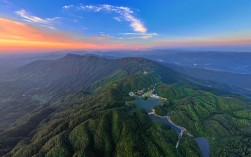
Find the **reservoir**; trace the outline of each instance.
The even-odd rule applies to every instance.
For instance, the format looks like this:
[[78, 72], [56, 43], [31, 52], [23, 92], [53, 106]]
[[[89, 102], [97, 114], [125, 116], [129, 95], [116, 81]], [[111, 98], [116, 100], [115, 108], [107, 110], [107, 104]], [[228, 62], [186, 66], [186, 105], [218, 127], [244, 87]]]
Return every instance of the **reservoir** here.
[[[157, 99], [150, 98], [146, 99], [144, 99], [140, 97], [135, 97], [136, 105], [137, 107], [141, 109], [145, 109], [153, 121], [158, 121], [163, 123], [172, 127], [172, 129], [176, 131], [182, 136], [185, 131], [183, 128], [177, 125], [170, 120], [170, 117], [166, 116], [162, 117], [154, 114], [149, 114], [152, 113], [152, 108], [160, 103], [161, 102]], [[208, 140], [202, 137], [199, 137], [195, 139], [195, 140], [199, 146], [199, 148], [203, 156], [204, 157], [209, 157], [210, 155], [210, 146]], [[179, 141], [178, 142], [179, 144]]]
[[202, 137], [199, 137], [195, 139], [198, 144], [203, 156], [204, 157], [209, 157], [210, 151], [210, 146], [208, 140], [206, 140], [206, 139]]
[[152, 112], [152, 108], [160, 103], [157, 99], [149, 98], [145, 100], [145, 99], [139, 97], [135, 97], [136, 101], [136, 104], [138, 108], [145, 109], [147, 112], [148, 113]]

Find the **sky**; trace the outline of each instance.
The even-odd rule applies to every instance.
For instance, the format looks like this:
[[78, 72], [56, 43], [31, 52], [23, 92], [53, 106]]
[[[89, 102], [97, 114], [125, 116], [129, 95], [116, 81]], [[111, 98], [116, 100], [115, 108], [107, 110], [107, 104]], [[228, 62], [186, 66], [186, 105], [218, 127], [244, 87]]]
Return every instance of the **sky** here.
[[203, 49], [218, 50], [251, 51], [251, 0], [149, 0], [41, 0], [0, 0], [0, 53], [32, 51], [33, 52], [49, 50], [117, 50], [126, 49], [130, 50], [159, 49]]

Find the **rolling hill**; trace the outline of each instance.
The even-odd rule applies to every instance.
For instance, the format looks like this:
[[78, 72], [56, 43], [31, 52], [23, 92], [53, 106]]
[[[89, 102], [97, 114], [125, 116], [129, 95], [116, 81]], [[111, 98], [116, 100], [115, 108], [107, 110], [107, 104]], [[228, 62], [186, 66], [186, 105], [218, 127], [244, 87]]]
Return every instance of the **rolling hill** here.
[[[51, 114], [43, 114], [44, 110], [54, 111], [57, 107], [53, 105], [56, 101], [60, 101], [65, 99], [69, 95], [76, 92], [81, 91], [88, 94], [95, 94], [94, 90], [99, 87], [110, 82], [131, 76], [137, 74], [142, 74], [145, 72], [159, 71], [162, 75], [164, 81], [170, 83], [185, 80], [186, 78], [173, 70], [152, 61], [142, 58], [132, 58], [112, 59], [108, 59], [97, 56], [88, 55], [84, 56], [70, 54], [62, 58], [54, 60], [37, 61], [26, 65], [6, 75], [3, 81], [0, 82], [0, 106], [1, 110], [0, 121], [0, 133], [2, 133], [2, 137], [9, 137], [0, 142], [6, 143], [11, 147], [1, 149], [3, 152], [7, 151], [22, 138], [14, 134], [21, 131], [11, 131], [13, 128], [18, 130], [20, 125], [31, 125], [30, 131], [36, 128], [39, 122]], [[31, 123], [29, 119], [38, 114], [38, 118], [35, 118], [35, 123]], [[22, 135], [26, 135], [30, 132], [26, 129]]]
[[[62, 157], [75, 156], [112, 156], [116, 157], [129, 156], [201, 156], [198, 146], [192, 138], [186, 135], [182, 138], [179, 149], [174, 148], [178, 137], [176, 132], [169, 127], [160, 123], [153, 122], [145, 111], [137, 108], [133, 105], [126, 105], [127, 101], [135, 101], [127, 94], [131, 91], [146, 89], [157, 83], [156, 92], [163, 97], [167, 98], [169, 103], [157, 107], [156, 111], [160, 114], [175, 113], [172, 120], [185, 127], [195, 136], [203, 136], [209, 139], [213, 155], [217, 156], [240, 155], [241, 149], [231, 150], [232, 146], [239, 142], [245, 146], [245, 155], [250, 155], [248, 142], [250, 132], [244, 130], [250, 129], [250, 101], [240, 96], [226, 95], [220, 95], [212, 88], [205, 88], [206, 82], [179, 73], [174, 70], [156, 62], [142, 58], [132, 58], [110, 59], [91, 55], [81, 56], [71, 54], [59, 59], [38, 61], [26, 65], [13, 72], [8, 74], [0, 84], [0, 155], [5, 157], [14, 156], [20, 157], [41, 156], [58, 156]], [[224, 140], [223, 136], [230, 137]], [[214, 127], [208, 129], [209, 125]], [[228, 132], [229, 126], [232, 130]], [[214, 121], [220, 122], [214, 124]]]

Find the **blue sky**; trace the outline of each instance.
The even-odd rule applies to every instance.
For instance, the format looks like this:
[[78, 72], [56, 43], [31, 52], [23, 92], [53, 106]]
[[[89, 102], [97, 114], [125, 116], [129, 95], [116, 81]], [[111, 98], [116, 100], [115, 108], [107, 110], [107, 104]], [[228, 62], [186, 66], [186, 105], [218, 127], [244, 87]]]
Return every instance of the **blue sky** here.
[[[229, 44], [234, 44], [235, 38], [238, 47], [242, 44], [246, 47], [250, 47], [251, 27], [251, 0], [159, 0], [158, 1], [149, 0], [60, 0], [0, 0], [0, 18], [3, 18], [24, 23], [45, 31], [52, 30], [68, 34], [75, 39], [83, 40], [104, 45], [109, 44], [131, 45], [149, 48], [168, 47], [166, 48], [178, 47], [197, 46], [205, 45], [210, 47], [225, 46]], [[217, 41], [220, 41], [218, 45]]]

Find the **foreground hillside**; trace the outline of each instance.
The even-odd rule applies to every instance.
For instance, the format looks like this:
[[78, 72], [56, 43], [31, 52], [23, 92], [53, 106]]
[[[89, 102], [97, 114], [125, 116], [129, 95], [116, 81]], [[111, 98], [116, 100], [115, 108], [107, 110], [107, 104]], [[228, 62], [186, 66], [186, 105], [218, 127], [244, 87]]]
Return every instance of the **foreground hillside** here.
[[[250, 156], [251, 102], [241, 97], [229, 95], [220, 95], [210, 89], [210, 91], [197, 85], [193, 84], [195, 81], [188, 77], [159, 64], [142, 58], [126, 58], [114, 60], [91, 56], [83, 56], [69, 55], [61, 59], [50, 61], [38, 61], [21, 68], [18, 72], [10, 75], [0, 85], [13, 95], [5, 94], [4, 90], [0, 90], [1, 99], [0, 104], [2, 115], [6, 119], [1, 119], [0, 142], [0, 155], [8, 157], [23, 157], [58, 156], [62, 157], [75, 156], [96, 156], [113, 157], [132, 156], [138, 157], [145, 156], [202, 156], [194, 137], [204, 137], [210, 141], [211, 156]], [[157, 115], [171, 115], [172, 121], [185, 128], [193, 136], [184, 135], [178, 148], [174, 148], [179, 135], [170, 127], [161, 123], [152, 121], [146, 111], [138, 109], [134, 104], [134, 98], [129, 96], [129, 92], [148, 88], [157, 83], [156, 91], [161, 97], [166, 98], [166, 102], [155, 107]], [[13, 81], [22, 87], [17, 90], [16, 86], [11, 86]], [[10, 120], [15, 125], [9, 125]], [[31, 86], [25, 82], [31, 82]], [[6, 88], [10, 86], [14, 88]], [[125, 102], [133, 102], [129, 104]]]
[[[95, 93], [86, 95], [83, 91], [78, 92], [69, 96], [61, 102], [55, 101], [52, 106], [59, 109], [41, 122], [33, 131], [29, 133], [16, 145], [12, 151], [4, 156], [15, 156], [19, 157], [34, 156], [58, 156], [62, 157], [73, 156], [142, 156], [185, 156], [185, 154], [191, 156], [199, 156], [200, 153], [197, 145], [194, 140], [188, 137], [184, 137], [177, 151], [175, 147], [178, 136], [171, 128], [162, 124], [153, 122], [145, 111], [137, 109], [133, 106], [125, 106], [125, 100], [134, 100], [128, 96], [129, 91], [140, 88], [147, 87], [160, 80], [158, 76], [152, 75], [136, 74], [118, 80], [114, 82], [109, 81], [115, 77], [110, 77], [100, 82], [102, 85]], [[103, 84], [102, 82], [107, 82]]]
[[157, 106], [155, 109], [160, 115], [171, 114], [171, 119], [176, 123], [186, 128], [193, 136], [198, 137], [206, 137], [210, 141], [211, 149], [211, 156], [251, 156], [251, 102], [240, 97], [234, 96], [218, 96], [212, 93], [203, 91], [198, 88], [191, 86], [181, 84], [177, 84], [169, 85], [161, 84], [157, 89], [157, 93], [163, 97], [167, 98], [169, 102], [162, 105]]

